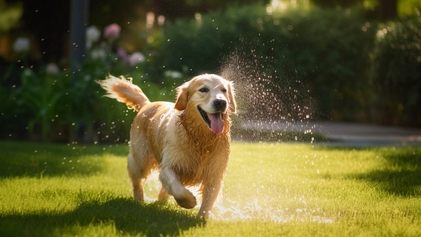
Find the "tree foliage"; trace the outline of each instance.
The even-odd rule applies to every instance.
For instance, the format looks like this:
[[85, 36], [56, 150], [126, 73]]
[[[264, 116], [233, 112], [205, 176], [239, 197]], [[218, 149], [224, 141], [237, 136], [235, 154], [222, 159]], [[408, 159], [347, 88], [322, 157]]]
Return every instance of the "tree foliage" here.
[[265, 7], [249, 6], [240, 8], [231, 8], [224, 12], [215, 12], [203, 15], [201, 19], [188, 19], [178, 20], [165, 28], [164, 35], [165, 42], [160, 48], [153, 62], [155, 69], [161, 69], [163, 64], [166, 70], [174, 70], [193, 75], [205, 72], [217, 72], [223, 67], [224, 59], [233, 53], [239, 54], [243, 64], [239, 70], [244, 69], [244, 65], [250, 64], [258, 73], [253, 72], [253, 76], [268, 78], [280, 87], [278, 94], [283, 96], [282, 101], [292, 103], [284, 107], [293, 109], [298, 97], [307, 98], [302, 101], [319, 113], [317, 118], [356, 119], [368, 103], [364, 100], [366, 93], [366, 76], [369, 66], [369, 54], [374, 38], [375, 33], [374, 26], [364, 20], [363, 16], [356, 10], [314, 9], [310, 10], [294, 9], [271, 15], [267, 13]]
[[371, 82], [377, 95], [374, 99], [375, 114], [373, 115], [377, 121], [386, 124], [396, 124], [421, 125], [421, 111], [419, 106], [421, 105], [421, 16], [415, 16], [383, 24], [377, 33], [377, 42], [371, 75]]

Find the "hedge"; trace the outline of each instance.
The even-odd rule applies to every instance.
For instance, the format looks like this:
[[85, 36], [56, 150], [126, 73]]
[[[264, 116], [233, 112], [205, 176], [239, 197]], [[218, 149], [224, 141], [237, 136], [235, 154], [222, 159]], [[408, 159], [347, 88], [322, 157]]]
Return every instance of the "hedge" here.
[[373, 103], [372, 116], [376, 122], [384, 124], [413, 125], [421, 125], [421, 16], [413, 16], [411, 17], [406, 17], [380, 25], [377, 35], [373, 64], [370, 77], [371, 86], [375, 92]]
[[280, 120], [329, 119], [339, 121], [353, 121], [400, 125], [421, 126], [421, 16], [406, 17], [381, 24], [366, 19], [363, 11], [356, 9], [289, 8], [283, 11], [268, 12], [265, 7], [256, 5], [228, 8], [225, 12], [213, 12], [190, 19], [180, 19], [166, 25], [162, 31], [154, 33], [160, 40], [150, 47], [146, 64], [133, 71], [115, 64], [102, 65], [109, 61], [114, 62], [116, 58], [110, 56], [108, 61], [85, 63], [78, 78], [71, 77], [64, 71], [57, 75], [51, 75], [42, 70], [36, 73], [30, 68], [21, 71], [17, 65], [1, 77], [0, 92], [0, 117], [4, 127], [0, 135], [0, 139], [28, 139], [49, 141], [116, 142], [127, 141], [131, 122], [135, 114], [118, 102], [102, 97], [104, 92], [93, 80], [103, 78], [107, 72], [117, 75], [123, 74], [134, 78], [134, 82], [142, 87], [151, 100], [174, 100], [175, 88], [187, 78], [202, 73], [219, 73], [236, 82], [240, 112], [237, 118], [251, 120], [255, 119]]
[[[254, 81], [256, 77], [269, 80], [275, 84], [274, 90], [282, 104], [283, 111], [278, 111], [284, 118], [289, 116], [293, 119], [301, 119], [306, 113], [297, 113], [297, 108], [312, 110], [312, 118], [344, 120], [368, 119], [367, 110], [369, 106], [369, 85], [367, 77], [370, 65], [370, 52], [373, 46], [377, 26], [365, 20], [363, 12], [356, 9], [346, 9], [340, 10], [315, 8], [311, 9], [295, 8], [269, 14], [264, 7], [255, 5], [231, 8], [223, 12], [214, 12], [192, 19], [180, 19], [164, 28], [164, 41], [152, 61], [153, 67], [179, 71], [192, 76], [205, 72], [222, 72], [234, 55], [242, 60], [233, 63], [238, 70], [245, 70], [238, 74], [247, 75], [240, 80]], [[150, 71], [152, 76], [157, 71]]]

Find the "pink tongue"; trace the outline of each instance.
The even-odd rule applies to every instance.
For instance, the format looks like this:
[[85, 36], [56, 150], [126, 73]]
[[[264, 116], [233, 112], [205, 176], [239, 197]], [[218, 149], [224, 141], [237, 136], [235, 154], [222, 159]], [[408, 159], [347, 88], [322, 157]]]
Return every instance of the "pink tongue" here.
[[207, 115], [211, 121], [211, 129], [215, 134], [219, 134], [223, 131], [224, 127], [224, 122], [222, 118], [222, 114], [221, 113], [211, 114], [208, 113]]

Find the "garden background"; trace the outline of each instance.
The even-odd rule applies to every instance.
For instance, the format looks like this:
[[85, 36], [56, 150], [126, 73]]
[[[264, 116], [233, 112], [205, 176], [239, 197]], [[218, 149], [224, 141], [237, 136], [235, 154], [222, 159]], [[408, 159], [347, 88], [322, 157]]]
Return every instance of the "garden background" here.
[[[111, 74], [131, 77], [152, 100], [174, 100], [176, 86], [200, 73], [219, 73], [236, 82], [239, 96], [247, 94], [239, 99], [243, 109], [237, 118], [252, 120], [266, 119], [288, 121], [323, 120], [346, 121], [387, 125], [421, 126], [421, 2], [414, 0], [352, 0], [342, 1], [328, 0], [254, 1], [246, 0], [224, 1], [136, 1], [128, 0], [86, 1], [84, 29], [77, 29], [86, 33], [86, 43], [77, 46], [71, 39], [71, 1], [32, 1], [0, 0], [0, 116], [1, 122], [0, 139], [70, 142], [125, 142], [134, 113], [123, 105], [102, 97], [104, 93], [94, 81]], [[267, 106], [256, 109], [253, 90], [268, 96]], [[87, 48], [80, 61], [72, 59], [72, 49]]]

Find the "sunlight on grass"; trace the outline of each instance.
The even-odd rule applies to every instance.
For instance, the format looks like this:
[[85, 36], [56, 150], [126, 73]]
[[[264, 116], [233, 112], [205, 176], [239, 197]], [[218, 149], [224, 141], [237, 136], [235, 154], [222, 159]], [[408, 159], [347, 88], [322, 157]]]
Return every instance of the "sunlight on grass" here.
[[[327, 152], [327, 150], [305, 145], [265, 144], [236, 144], [232, 156], [237, 158], [231, 160], [225, 181], [224, 196], [222, 205], [230, 208], [222, 208], [222, 219], [231, 214], [233, 219], [261, 219], [266, 221], [285, 222], [293, 220], [300, 221], [311, 221], [323, 223], [331, 223], [336, 220], [337, 214], [345, 206], [362, 208], [367, 204], [361, 201], [373, 202], [379, 194], [373, 191], [373, 187], [363, 182], [356, 183], [352, 179], [348, 179], [344, 171], [351, 173], [368, 171], [376, 162], [367, 158], [375, 155], [370, 151], [363, 151], [344, 150]], [[227, 211], [236, 206], [235, 210]]]
[[127, 145], [52, 145], [25, 143], [0, 142], [0, 147], [3, 152], [0, 157], [0, 236], [112, 236], [119, 235], [142, 236], [234, 236], [275, 236], [279, 235], [298, 236], [374, 236], [395, 235], [420, 236], [421, 214], [421, 175], [419, 155], [421, 148], [368, 148], [360, 149], [313, 146], [305, 144], [259, 143], [247, 143], [233, 142], [232, 153], [224, 182], [223, 193], [215, 205], [212, 218], [207, 221], [195, 219], [198, 208], [187, 210], [180, 208], [172, 202], [165, 204], [155, 202], [160, 185], [156, 173], [147, 182], [145, 188], [147, 203], [139, 204], [132, 200], [129, 180], [126, 169]]

